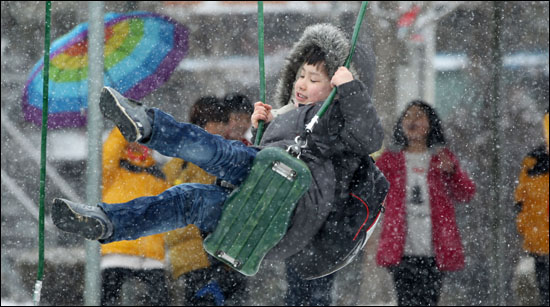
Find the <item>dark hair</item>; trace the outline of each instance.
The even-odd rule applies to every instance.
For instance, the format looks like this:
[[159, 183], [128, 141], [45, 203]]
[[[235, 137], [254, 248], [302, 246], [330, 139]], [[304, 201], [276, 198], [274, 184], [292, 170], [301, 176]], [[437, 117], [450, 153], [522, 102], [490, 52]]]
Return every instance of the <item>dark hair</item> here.
[[321, 64], [326, 62], [326, 55], [322, 48], [316, 45], [311, 45], [306, 48], [303, 53], [303, 63], [316, 66], [316, 65]]
[[401, 115], [396, 124], [394, 128], [394, 143], [401, 146], [406, 147], [408, 146], [408, 141], [403, 131], [402, 122], [405, 115], [410, 108], [414, 106], [418, 107], [427, 115], [429, 123], [429, 128], [427, 138], [427, 147], [430, 148], [436, 145], [445, 145], [446, 143], [441, 123], [441, 120], [434, 110], [430, 105], [425, 102], [421, 100], [415, 100], [410, 102]]
[[204, 128], [208, 122], [222, 122], [227, 123], [229, 120], [229, 115], [226, 107], [217, 97], [213, 96], [205, 96], [200, 98], [195, 102], [191, 108], [190, 115], [190, 121], [191, 123]]
[[235, 93], [230, 93], [225, 96], [223, 102], [227, 108], [229, 113], [240, 113], [253, 114], [254, 108], [251, 102], [247, 96], [238, 92], [233, 92]]

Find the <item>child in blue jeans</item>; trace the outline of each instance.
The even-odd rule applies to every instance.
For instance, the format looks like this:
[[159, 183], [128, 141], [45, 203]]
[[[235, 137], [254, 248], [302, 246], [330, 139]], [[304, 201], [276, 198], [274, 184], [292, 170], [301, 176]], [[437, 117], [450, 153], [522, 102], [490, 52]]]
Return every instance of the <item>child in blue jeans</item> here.
[[360, 160], [379, 149], [383, 139], [383, 130], [369, 94], [372, 90], [374, 67], [363, 67], [373, 63], [372, 54], [368, 54], [361, 46], [357, 47], [350, 70], [341, 66], [345, 61], [350, 45], [340, 30], [328, 24], [309, 26], [290, 54], [277, 90], [279, 105], [288, 105], [284, 114], [273, 112], [270, 106], [261, 102], [256, 102], [252, 122], [255, 127], [260, 119], [267, 123], [260, 147], [248, 147], [239, 141], [231, 141], [209, 133], [195, 125], [177, 122], [173, 117], [155, 108], [147, 108], [139, 102], [126, 98], [111, 88], [104, 88], [100, 100], [100, 108], [105, 117], [113, 121], [128, 141], [136, 141], [165, 155], [180, 158], [195, 164], [219, 179], [220, 184], [210, 185], [188, 183], [175, 186], [157, 196], [137, 198], [123, 205], [101, 203], [96, 206], [88, 206], [61, 199], [54, 199], [52, 214], [53, 223], [62, 230], [78, 234], [88, 239], [106, 243], [121, 240], [129, 240], [194, 224], [206, 233], [214, 230], [221, 216], [222, 206], [231, 191], [231, 187], [240, 185], [247, 177], [256, 154], [263, 147], [273, 146], [286, 149], [304, 129], [305, 125], [311, 120], [334, 87], [338, 87], [338, 96], [308, 138], [308, 147], [302, 154], [302, 159], [308, 166], [314, 179], [308, 191], [298, 202], [287, 234], [268, 256], [284, 259], [302, 252], [322, 227], [328, 215], [349, 199], [352, 174], [359, 168]]

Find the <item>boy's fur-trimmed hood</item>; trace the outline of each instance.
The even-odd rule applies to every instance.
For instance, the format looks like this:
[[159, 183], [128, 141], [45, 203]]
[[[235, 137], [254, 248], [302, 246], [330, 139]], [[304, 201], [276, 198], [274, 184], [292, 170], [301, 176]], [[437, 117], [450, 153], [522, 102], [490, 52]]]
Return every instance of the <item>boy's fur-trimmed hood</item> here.
[[[286, 60], [276, 87], [274, 99], [274, 107], [276, 108], [284, 106], [290, 102], [295, 80], [299, 69], [304, 62], [304, 52], [309, 46], [315, 45], [322, 49], [326, 55], [326, 68], [330, 79], [339, 67], [343, 66], [348, 56], [351, 44], [349, 38], [338, 28], [330, 24], [316, 24], [306, 28], [302, 36], [297, 43], [293, 46], [289, 55]], [[371, 96], [374, 83], [375, 69], [375, 57], [371, 46], [363, 44], [363, 45], [358, 42], [355, 51], [351, 64], [350, 70], [355, 78], [359, 78], [366, 86]]]

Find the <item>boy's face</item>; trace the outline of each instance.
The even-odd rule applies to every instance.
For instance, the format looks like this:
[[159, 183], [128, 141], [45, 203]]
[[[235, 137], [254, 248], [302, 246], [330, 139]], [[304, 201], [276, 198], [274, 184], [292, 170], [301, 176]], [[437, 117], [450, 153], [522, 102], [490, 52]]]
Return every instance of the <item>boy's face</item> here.
[[329, 78], [326, 72], [323, 64], [314, 65], [304, 64], [300, 69], [297, 80], [294, 85], [294, 101], [299, 104], [309, 104], [326, 100], [332, 89]]
[[230, 114], [229, 119], [227, 130], [227, 134], [225, 137], [226, 139], [235, 140], [240, 140], [244, 139], [247, 131], [251, 125], [251, 118], [250, 120], [251, 115], [247, 113], [234, 113], [236, 112]]
[[205, 125], [204, 129], [208, 132], [212, 134], [216, 134], [218, 135], [225, 136], [226, 134], [227, 128], [227, 124], [222, 122], [208, 121]]

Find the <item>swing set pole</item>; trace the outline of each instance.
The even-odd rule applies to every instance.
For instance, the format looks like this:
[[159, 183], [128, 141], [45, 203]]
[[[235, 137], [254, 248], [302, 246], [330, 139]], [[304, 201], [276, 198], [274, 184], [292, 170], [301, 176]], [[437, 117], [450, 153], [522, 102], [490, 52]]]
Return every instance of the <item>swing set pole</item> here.
[[[264, 24], [263, 5], [263, 1], [258, 1], [258, 38], [259, 60], [259, 64], [260, 86], [260, 101], [265, 103], [265, 77], [264, 54]], [[259, 121], [258, 126], [256, 137], [254, 145], [259, 145], [263, 134], [264, 128], [264, 121]]]
[[35, 306], [39, 305], [43, 278], [44, 256], [44, 212], [46, 169], [47, 128], [48, 114], [49, 71], [50, 32], [51, 8], [51, 1], [46, 1], [45, 6], [45, 36], [44, 57], [43, 80], [43, 97], [42, 116], [41, 141], [40, 181], [39, 202], [39, 241], [39, 254], [37, 278], [33, 294], [33, 301]]

